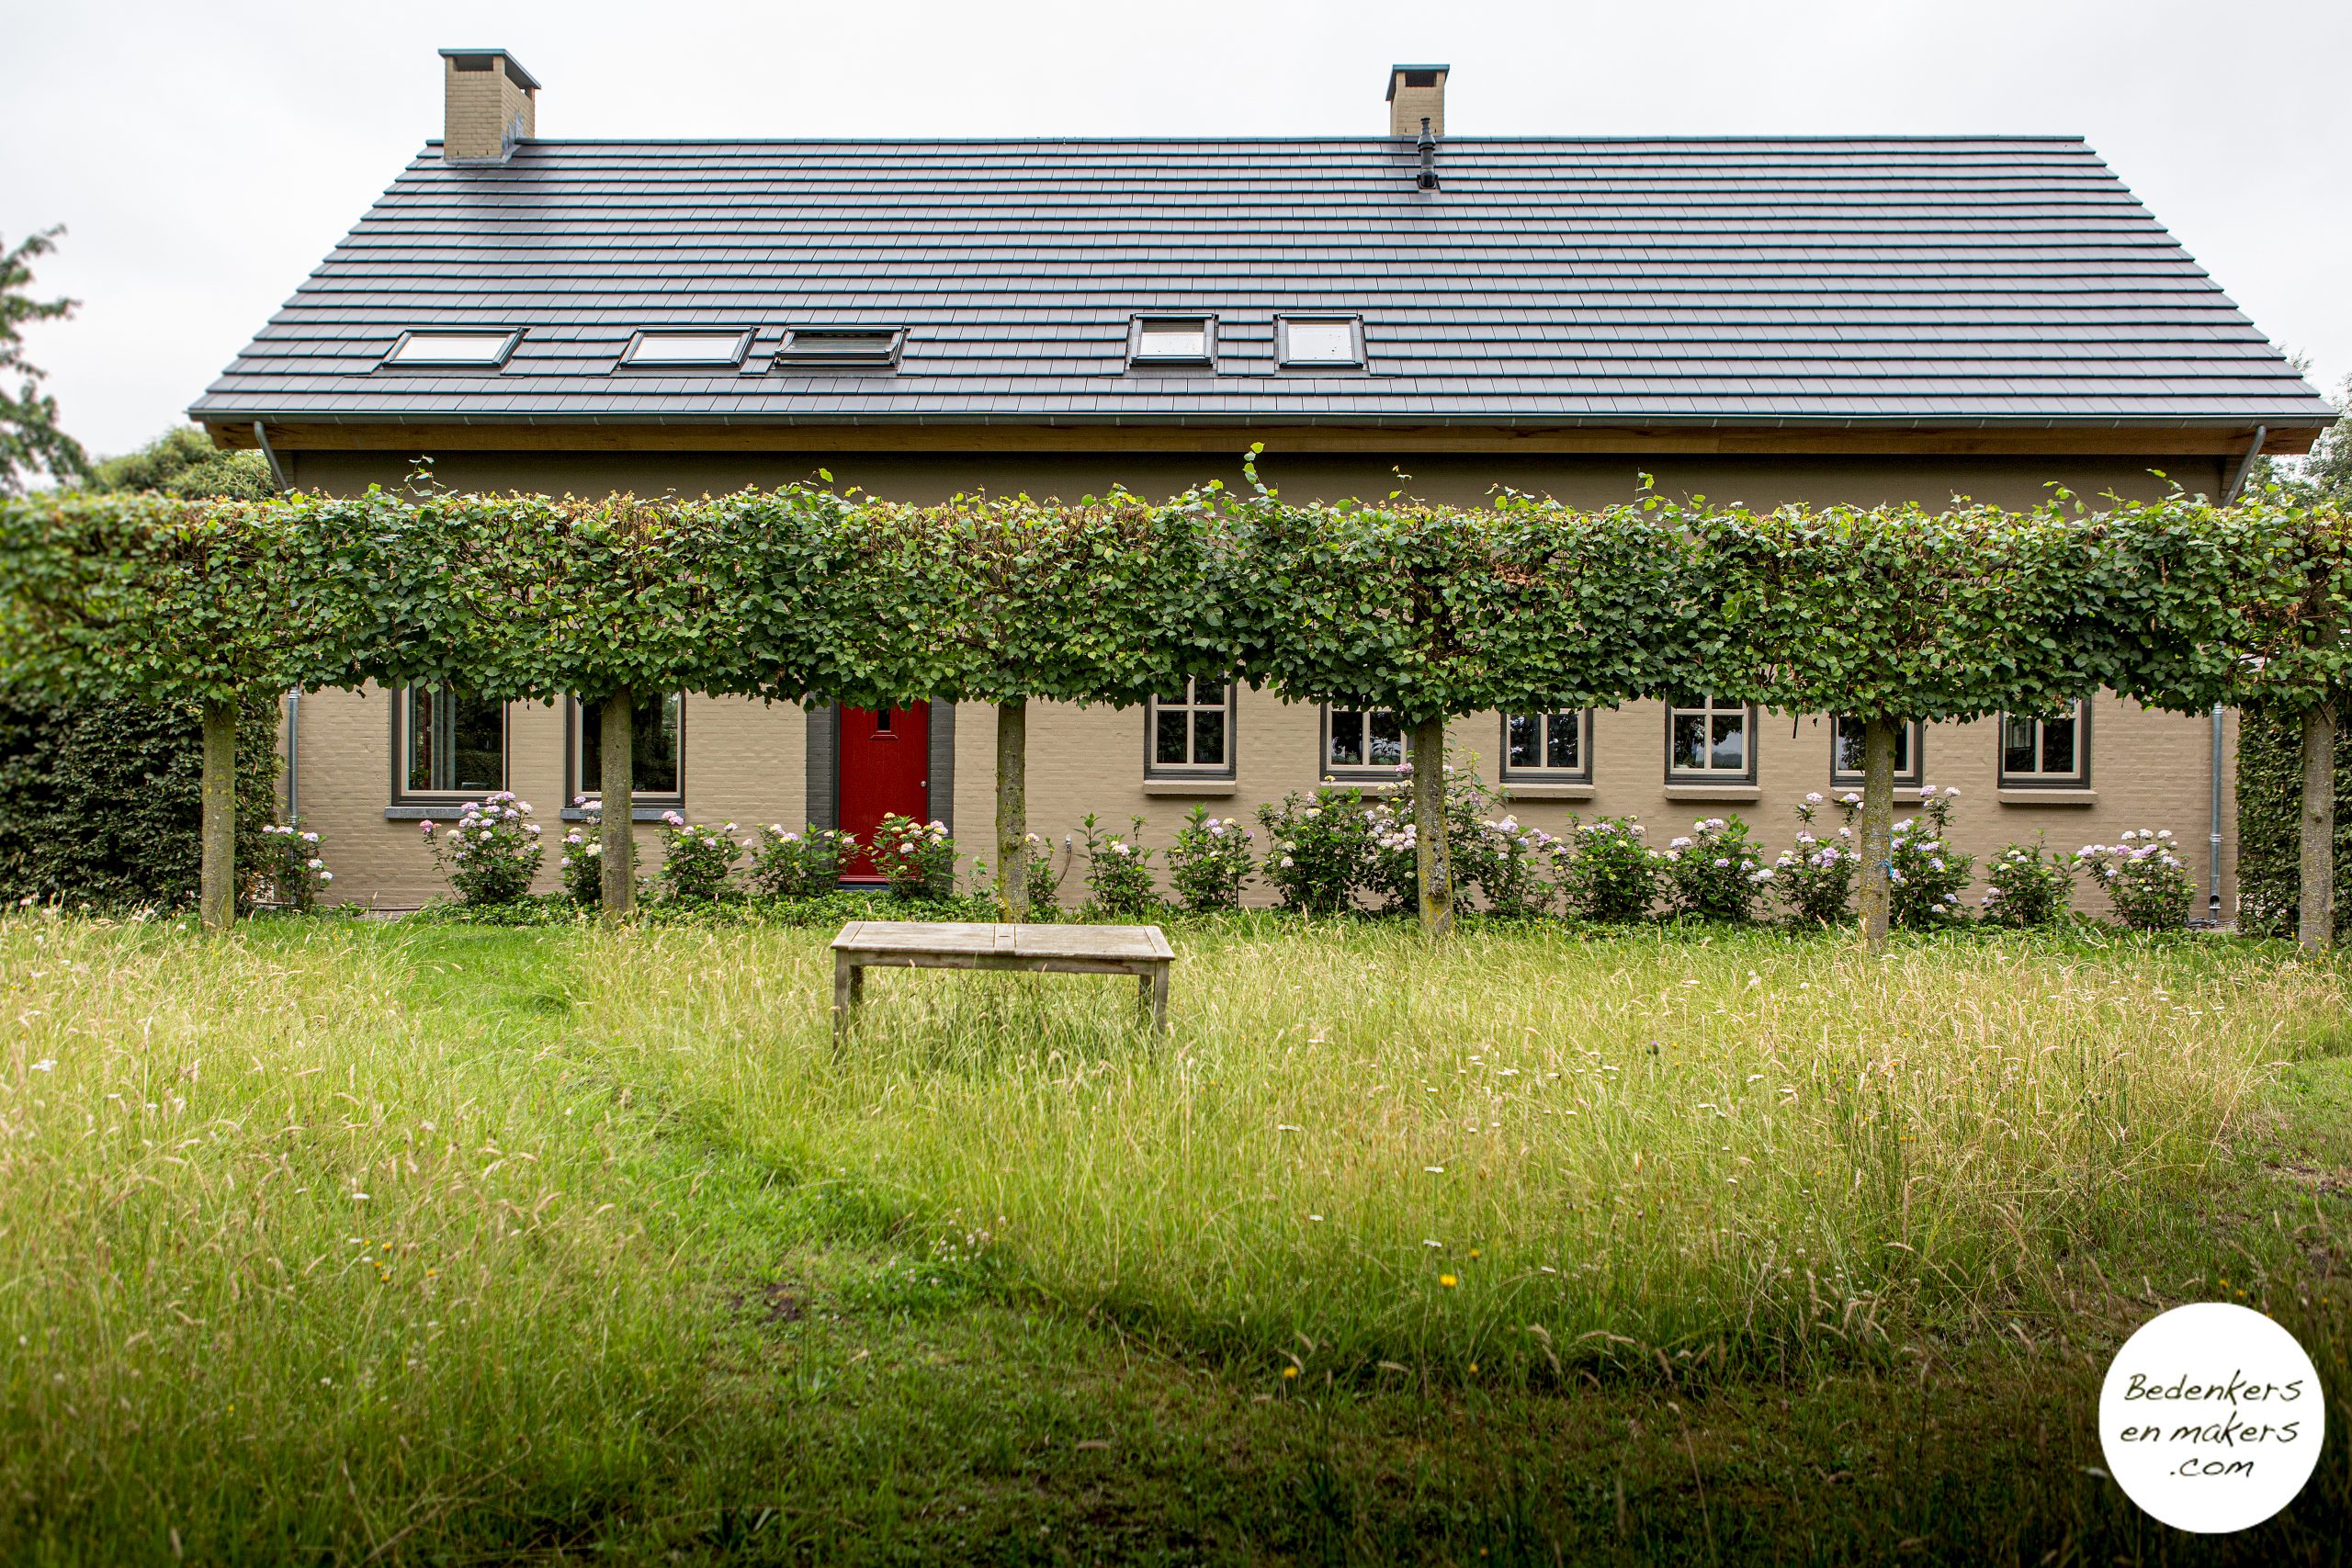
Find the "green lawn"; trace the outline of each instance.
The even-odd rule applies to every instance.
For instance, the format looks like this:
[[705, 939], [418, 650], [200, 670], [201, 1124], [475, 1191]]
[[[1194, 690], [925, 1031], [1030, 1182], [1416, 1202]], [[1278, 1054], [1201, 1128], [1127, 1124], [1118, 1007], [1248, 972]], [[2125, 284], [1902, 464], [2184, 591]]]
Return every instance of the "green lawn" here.
[[[823, 931], [504, 930], [283, 919], [210, 942], [180, 929], [15, 914], [0, 933], [0, 1562], [753, 1561], [2331, 1562], [2352, 1518], [2352, 1292], [2342, 1273], [2352, 1228], [2352, 970], [2235, 941], [1950, 936], [1869, 963], [1842, 942], [1758, 932], [1472, 931], [1434, 953], [1408, 928], [1252, 917], [1179, 928], [1171, 1038], [1136, 1033], [1131, 987], [1081, 979], [876, 973], [859, 1033], [834, 1053]], [[2328, 1457], [2290, 1512], [2249, 1536], [2202, 1542], [2145, 1521], [2096, 1472], [2095, 1391], [2114, 1344], [2165, 1304], [2218, 1296], [2256, 1303], [2301, 1333], [2332, 1392]]]

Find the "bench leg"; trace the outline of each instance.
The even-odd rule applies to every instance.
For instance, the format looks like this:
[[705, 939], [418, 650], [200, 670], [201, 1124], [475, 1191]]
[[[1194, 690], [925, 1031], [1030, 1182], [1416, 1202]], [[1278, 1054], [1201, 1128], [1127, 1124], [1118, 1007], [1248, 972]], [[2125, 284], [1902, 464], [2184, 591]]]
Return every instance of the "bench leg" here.
[[1169, 986], [1169, 968], [1165, 964], [1154, 965], [1147, 974], [1139, 977], [1140, 1003], [1148, 1015], [1150, 1029], [1155, 1035], [1164, 1035], [1167, 1031], [1167, 1003]]
[[836, 954], [833, 1008], [834, 1036], [837, 1045], [845, 1040], [856, 1007], [862, 999], [863, 967], [852, 962], [847, 953]]

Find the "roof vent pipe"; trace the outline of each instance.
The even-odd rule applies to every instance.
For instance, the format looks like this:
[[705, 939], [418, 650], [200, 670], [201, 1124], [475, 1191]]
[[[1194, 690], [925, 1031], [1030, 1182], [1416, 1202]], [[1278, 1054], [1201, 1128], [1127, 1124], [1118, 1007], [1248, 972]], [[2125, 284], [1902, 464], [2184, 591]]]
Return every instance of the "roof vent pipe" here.
[[1434, 164], [1437, 142], [1431, 131], [1430, 118], [1424, 118], [1421, 121], [1420, 134], [1418, 145], [1419, 167], [1417, 178], [1417, 188], [1423, 191], [1432, 191], [1439, 188], [1439, 181]]

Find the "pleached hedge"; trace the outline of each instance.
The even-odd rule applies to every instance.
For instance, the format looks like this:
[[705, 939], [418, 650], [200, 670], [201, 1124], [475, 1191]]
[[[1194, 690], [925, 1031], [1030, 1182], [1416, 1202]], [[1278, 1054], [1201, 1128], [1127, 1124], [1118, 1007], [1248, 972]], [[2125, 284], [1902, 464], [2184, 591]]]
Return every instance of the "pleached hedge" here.
[[[2242, 713], [2236, 749], [2237, 901], [2240, 928], [2252, 935], [2288, 936], [2294, 935], [2301, 895], [2298, 823], [2301, 787], [2301, 728], [2298, 716], [2257, 706]], [[2352, 726], [2345, 726], [2336, 736], [2334, 839], [2336, 910], [2352, 909]]]
[[241, 502], [47, 495], [0, 505], [0, 689], [223, 705], [248, 690], [446, 679], [504, 700], [679, 690], [874, 706], [934, 698], [1015, 706], [1028, 698], [1131, 704], [1189, 675], [1238, 679], [1295, 700], [1391, 708], [1410, 727], [1485, 709], [1541, 710], [1714, 694], [1783, 710], [1835, 712], [1888, 723], [2046, 711], [2107, 688], [2177, 712], [2256, 699], [2300, 712], [2345, 689], [2352, 536], [2341, 513], [2267, 496], [2225, 509], [2188, 495], [2126, 503], [2060, 494], [2034, 508], [1717, 508], [1652, 493], [1589, 513], [1517, 493], [1476, 508], [1437, 508], [1401, 499], [1308, 504], [1213, 485], [1158, 502], [1121, 491], [1072, 502], [971, 498], [919, 507], [798, 486], [687, 500], [394, 492]]

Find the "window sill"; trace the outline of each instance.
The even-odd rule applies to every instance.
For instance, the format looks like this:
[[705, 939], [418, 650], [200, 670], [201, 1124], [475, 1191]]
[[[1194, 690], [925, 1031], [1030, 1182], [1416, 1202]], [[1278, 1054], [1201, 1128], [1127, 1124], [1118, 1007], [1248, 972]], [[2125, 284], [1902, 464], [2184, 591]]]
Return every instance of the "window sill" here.
[[[682, 801], [647, 805], [632, 804], [631, 821], [640, 823], [660, 822], [667, 812], [684, 813], [684, 807]], [[559, 820], [578, 822], [589, 820], [589, 815], [585, 810], [576, 807], [565, 807], [559, 812]]]
[[2033, 807], [2077, 807], [2097, 805], [2098, 798], [2097, 791], [2086, 788], [2023, 788], [2004, 786], [1996, 789], [1996, 800], [2005, 805]]
[[1143, 791], [1148, 796], [1231, 796], [1238, 793], [1238, 782], [1230, 778], [1204, 777], [1200, 778], [1159, 777], [1143, 781]]
[[1755, 802], [1762, 797], [1761, 786], [1752, 784], [1718, 784], [1669, 783], [1664, 787], [1665, 797], [1670, 801]]
[[1500, 787], [1506, 800], [1586, 800], [1594, 797], [1595, 786], [1589, 783], [1517, 781], [1504, 780]]

